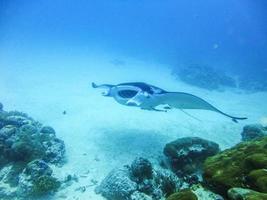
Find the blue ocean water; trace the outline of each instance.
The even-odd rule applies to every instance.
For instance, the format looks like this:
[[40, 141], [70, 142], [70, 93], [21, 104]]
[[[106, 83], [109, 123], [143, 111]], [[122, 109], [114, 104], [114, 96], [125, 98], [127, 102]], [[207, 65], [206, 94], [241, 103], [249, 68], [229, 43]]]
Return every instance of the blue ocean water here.
[[[266, 130], [267, 122], [267, 1], [263, 0], [140, 0], [136, 1], [130, 0], [30, 0], [26, 1], [14, 0], [0, 0], [0, 115], [3, 106], [4, 111], [17, 110], [27, 113], [36, 120], [55, 129], [57, 137], [65, 142], [66, 154], [66, 163], [62, 166], [57, 166], [52, 163], [48, 163], [53, 169], [53, 174], [63, 185], [58, 192], [43, 199], [91, 199], [96, 200], [105, 199], [100, 194], [96, 194], [95, 189], [113, 168], [117, 168], [130, 163], [138, 156], [148, 158], [154, 166], [160, 167], [159, 161], [163, 155], [162, 151], [166, 143], [184, 137], [199, 137], [218, 143], [222, 150], [233, 146], [242, 140], [240, 134], [246, 124], [262, 123]], [[98, 84], [116, 84], [124, 82], [145, 82], [169, 91], [187, 92], [201, 97], [227, 114], [249, 118], [234, 124], [230, 119], [218, 113], [201, 110], [191, 110], [187, 113], [176, 111], [161, 112], [149, 111], [119, 104], [111, 98], [103, 97], [100, 92], [90, 86], [92, 81]], [[10, 199], [14, 197], [15, 191], [5, 186], [0, 193]], [[0, 154], [0, 189], [4, 179], [1, 173], [3, 168]]]
[[173, 0], [161, 1], [133, 1], [129, 0], [99, 1], [77, 1], [45, 0], [35, 1], [31, 0], [26, 2], [18, 1], [8, 1], [2, 0], [0, 5], [1, 49], [1, 58], [2, 62], [8, 59], [30, 55], [37, 56], [41, 54], [50, 54], [53, 50], [82, 52], [88, 49], [92, 50], [96, 48], [136, 57], [170, 64], [174, 66], [180, 63], [201, 62], [217, 67], [221, 67], [242, 72], [249, 70], [250, 72], [266, 70], [266, 40], [267, 30], [266, 1], [262, 0], [251, 1], [247, 0], [236, 0], [200, 1], [194, 0], [177, 2]]

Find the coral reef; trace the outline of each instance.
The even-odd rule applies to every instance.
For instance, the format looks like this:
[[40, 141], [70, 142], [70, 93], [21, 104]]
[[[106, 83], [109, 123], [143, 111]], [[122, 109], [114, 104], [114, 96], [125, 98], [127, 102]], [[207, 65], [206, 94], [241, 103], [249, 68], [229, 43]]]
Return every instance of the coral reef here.
[[31, 196], [42, 195], [51, 192], [56, 191], [57, 188], [59, 188], [60, 184], [58, 180], [52, 176], [52, 170], [45, 161], [41, 160], [34, 160], [28, 164], [19, 176], [18, 187], [18, 191], [16, 192], [22, 196], [26, 196], [24, 197]]
[[42, 124], [36, 121], [29, 117], [25, 113], [17, 112], [11, 112], [1, 111], [0, 114], [0, 152], [2, 156], [1, 160], [5, 159], [12, 163], [12, 161], [16, 162], [20, 161], [29, 162], [35, 159], [43, 159], [47, 162], [53, 163], [57, 163], [62, 160], [64, 156], [65, 150], [64, 142], [56, 137], [55, 132], [52, 127], [42, 126]]
[[219, 145], [213, 142], [196, 137], [187, 137], [178, 139], [165, 145], [164, 150], [165, 157], [161, 161], [161, 167], [153, 165], [146, 158], [137, 158], [128, 166], [124, 166], [123, 169], [115, 169], [107, 176], [97, 188], [97, 192], [101, 194], [109, 200], [118, 200], [122, 199], [129, 200], [141, 199], [148, 200], [160, 200], [165, 198], [168, 200], [198, 199], [199, 200], [218, 200], [229, 199], [233, 200], [240, 199], [248, 199], [252, 200], [257, 199], [266, 199], [267, 191], [267, 137], [265, 135], [266, 128], [259, 125], [252, 124], [244, 127], [242, 135], [244, 142], [242, 142], [232, 148], [220, 152]]
[[265, 169], [258, 169], [254, 170], [249, 173], [247, 178], [250, 182], [253, 187], [254, 189], [255, 187], [258, 191], [267, 193], [267, 170]]
[[[184, 138], [180, 138], [165, 145], [164, 150], [164, 154], [168, 157], [167, 162], [168, 162], [171, 169], [178, 175], [182, 177], [187, 178], [185, 175], [191, 175], [198, 172], [198, 171], [202, 169], [202, 165], [205, 159], [210, 156], [214, 155], [219, 152], [219, 147], [216, 143], [196, 137], [186, 137]], [[191, 180], [193, 177], [195, 176], [191, 176]]]
[[136, 191], [131, 195], [131, 198], [129, 199], [134, 200], [153, 200], [152, 197], [149, 196], [143, 193]]
[[174, 69], [173, 74], [186, 83], [202, 88], [204, 88], [210, 90], [217, 90], [221, 88], [222, 87], [236, 87], [236, 84], [234, 79], [227, 75], [223, 72], [208, 66], [202, 65], [198, 65], [194, 64], [196, 65], [190, 65], [181, 69], [175, 70]]
[[8, 112], [3, 110], [3, 107], [1, 103], [0, 116], [0, 194], [3, 199], [8, 199], [13, 198], [14, 195], [18, 195], [27, 199], [30, 195], [43, 195], [55, 191], [61, 185], [52, 175], [52, 169], [48, 166], [51, 164], [61, 165], [64, 160], [65, 150], [64, 142], [56, 137], [55, 131], [52, 127], [44, 126], [39, 122], [28, 116], [27, 114], [15, 111]]
[[[158, 169], [154, 169], [154, 179], [153, 177], [154, 184], [154, 188], [158, 188], [159, 188], [161, 192], [161, 196], [168, 196], [174, 192], [181, 187], [182, 183], [181, 181], [175, 174], [168, 170], [167, 169], [157, 168]], [[155, 189], [153, 190], [156, 191]]]
[[265, 127], [260, 124], [249, 124], [251, 125], [247, 125], [243, 127], [243, 130], [241, 134], [242, 138], [242, 141], [247, 141], [264, 136], [266, 136], [267, 134], [267, 127]]
[[147, 159], [143, 158], [136, 158], [130, 166], [125, 166], [121, 169], [116, 169], [112, 170], [96, 189], [96, 192], [100, 194], [109, 200], [120, 200], [149, 199], [158, 200], [175, 192], [181, 185], [181, 183], [177, 176], [171, 172], [171, 171], [159, 168], [153, 168], [151, 163]]
[[137, 180], [138, 182], [143, 180], [147, 178], [147, 179], [151, 179], [152, 177], [152, 165], [148, 160], [141, 157], [137, 158], [131, 163], [130, 170], [133, 178]]
[[42, 195], [48, 193], [52, 191], [53, 192], [57, 191], [57, 190], [60, 186], [60, 182], [54, 177], [45, 175], [40, 177], [36, 180], [34, 180], [33, 185], [32, 193], [34, 196], [38, 195], [36, 196]]
[[203, 177], [208, 186], [216, 192], [224, 196], [227, 196], [227, 191], [232, 188], [237, 187], [246, 188], [254, 190], [257, 192], [267, 192], [267, 175], [266, 171], [267, 165], [267, 137], [264, 137], [247, 142], [243, 142], [230, 149], [224, 151], [214, 156], [210, 157], [205, 161], [204, 166], [204, 172]]
[[[157, 200], [167, 198], [167, 200], [174, 200], [193, 199], [204, 200], [243, 199], [265, 199], [267, 192], [267, 137], [262, 135], [258, 136], [255, 132], [265, 131], [264, 127], [256, 125], [244, 126], [243, 136], [249, 141], [240, 143], [232, 148], [220, 152], [218, 144], [213, 142], [196, 137], [191, 137], [181, 138], [167, 144], [164, 149], [165, 159], [167, 159], [162, 166], [168, 167], [172, 170], [165, 169], [151, 164], [150, 161], [144, 158], [137, 158], [132, 162], [130, 166], [124, 166], [123, 169], [115, 169], [105, 178], [97, 189], [97, 192], [101, 194], [109, 200], [118, 200], [122, 199], [129, 200], [139, 199], [150, 200], [150, 199]], [[192, 177], [196, 172], [200, 179], [190, 184], [186, 177]]]
[[106, 198], [109, 200], [125, 200], [130, 199], [130, 197], [133, 193], [133, 192], [137, 190], [137, 184], [133, 181], [130, 178], [129, 174], [129, 170], [125, 167], [121, 169], [115, 169], [110, 172], [105, 179], [101, 182], [100, 186], [96, 188], [96, 193], [100, 193]]

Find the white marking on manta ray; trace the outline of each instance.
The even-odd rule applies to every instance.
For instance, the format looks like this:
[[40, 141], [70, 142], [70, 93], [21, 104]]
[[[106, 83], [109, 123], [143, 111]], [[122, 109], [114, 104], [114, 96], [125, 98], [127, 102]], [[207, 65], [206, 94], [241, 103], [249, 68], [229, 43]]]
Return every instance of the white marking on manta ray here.
[[[238, 117], [232, 116], [223, 112], [212, 105], [203, 99], [199, 97], [189, 93], [181, 92], [169, 92], [155, 86], [146, 83], [140, 82], [133, 82], [129, 83], [123, 83], [115, 85], [106, 84], [96, 85], [95, 83], [91, 83], [93, 88], [101, 88], [105, 90], [101, 95], [108, 97], [112, 97], [119, 103], [123, 105], [130, 106], [140, 107], [141, 109], [155, 111], [167, 112], [167, 110], [174, 108], [182, 110], [187, 109], [198, 109], [214, 111], [232, 119], [236, 123], [240, 120], [244, 120], [248, 118], [244, 117]], [[158, 109], [157, 107], [162, 105], [167, 105], [167, 107], [165, 106], [165, 109]], [[196, 119], [193, 115], [192, 117]]]

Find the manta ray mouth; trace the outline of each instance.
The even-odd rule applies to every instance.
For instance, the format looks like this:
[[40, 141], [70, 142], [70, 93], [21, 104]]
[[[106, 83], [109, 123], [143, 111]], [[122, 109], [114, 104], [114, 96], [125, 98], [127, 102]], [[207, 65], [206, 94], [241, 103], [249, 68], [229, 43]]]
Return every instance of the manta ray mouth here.
[[120, 90], [119, 92], [118, 90], [118, 95], [123, 98], [128, 98], [126, 99], [131, 98], [132, 98], [139, 92], [135, 90]]
[[137, 104], [133, 102], [128, 102], [130, 103], [126, 103], [128, 107], [129, 106], [139, 106]]
[[135, 86], [127, 85], [121, 85], [116, 87], [117, 95], [121, 98], [126, 99], [130, 99], [136, 96], [138, 93], [139, 91], [140, 93], [141, 89]]

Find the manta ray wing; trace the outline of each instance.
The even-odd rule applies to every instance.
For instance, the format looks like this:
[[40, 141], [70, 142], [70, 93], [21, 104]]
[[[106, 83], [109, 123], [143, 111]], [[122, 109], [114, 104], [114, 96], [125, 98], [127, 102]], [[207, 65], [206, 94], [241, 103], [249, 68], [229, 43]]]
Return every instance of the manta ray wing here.
[[178, 92], [167, 92], [160, 95], [161, 102], [163, 102], [174, 108], [181, 109], [199, 109], [210, 110], [214, 111], [214, 107], [210, 104], [204, 100], [194, 95], [188, 93]]
[[217, 112], [230, 118], [235, 122], [237, 122], [237, 120], [241, 120], [248, 119], [245, 117], [235, 117], [227, 114], [221, 111], [206, 101], [201, 98], [194, 95], [188, 93], [178, 92], [165, 92], [167, 93], [160, 94], [158, 97], [162, 103], [167, 104], [171, 107], [173, 108], [182, 109], [199, 109], [208, 110], [212, 111]]

